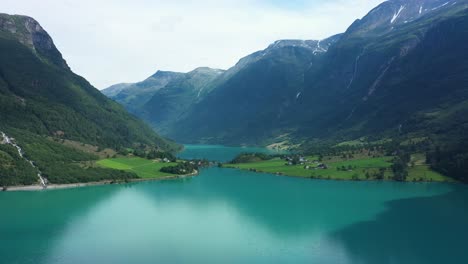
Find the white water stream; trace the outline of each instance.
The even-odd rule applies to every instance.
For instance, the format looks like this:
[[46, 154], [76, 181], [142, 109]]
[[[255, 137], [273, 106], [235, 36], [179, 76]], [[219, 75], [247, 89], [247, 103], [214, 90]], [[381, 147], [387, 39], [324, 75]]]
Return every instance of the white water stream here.
[[47, 180], [42, 176], [42, 172], [39, 169], [34, 163], [34, 162], [24, 157], [24, 152], [20, 146], [16, 144], [12, 138], [8, 137], [4, 132], [0, 131], [1, 136], [2, 134], [3, 139], [2, 143], [4, 144], [8, 144], [13, 146], [17, 149], [19, 156], [25, 160], [34, 168], [38, 171], [37, 175], [43, 188], [47, 188]]

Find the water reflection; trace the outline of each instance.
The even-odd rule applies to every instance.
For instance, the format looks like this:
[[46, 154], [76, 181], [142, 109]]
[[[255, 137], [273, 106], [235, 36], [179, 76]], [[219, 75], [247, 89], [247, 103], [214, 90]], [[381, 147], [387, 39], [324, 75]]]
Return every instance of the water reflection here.
[[358, 223], [344, 228], [333, 235], [335, 239], [341, 243], [349, 253], [352, 260], [356, 263], [366, 263], [371, 264], [375, 263], [388, 264], [393, 263], [408, 264], [451, 263], [455, 264], [465, 263], [468, 258], [468, 252], [465, 248], [468, 244], [468, 194], [466, 186], [457, 186], [451, 193], [431, 197], [403, 199], [387, 203], [388, 208], [377, 216], [375, 220]]
[[441, 184], [411, 184], [384, 182], [346, 182], [318, 181], [252, 173], [229, 169], [212, 168], [203, 171], [199, 177], [174, 181], [142, 183], [34, 193], [14, 193], [0, 194], [0, 211], [9, 213], [0, 219], [0, 243], [1, 263], [220, 263], [444, 263], [460, 263], [453, 261], [465, 256], [462, 247], [468, 243], [466, 200], [468, 192], [464, 186]]
[[218, 145], [185, 145], [184, 151], [178, 155], [180, 158], [187, 159], [207, 159], [211, 161], [226, 162], [231, 160], [239, 154], [248, 152], [253, 153], [258, 152], [256, 153], [276, 154], [287, 153], [286, 151], [278, 150], [274, 150], [265, 148], [255, 147], [229, 147]]
[[297, 237], [314, 231], [327, 232], [346, 226], [350, 223], [373, 219], [377, 214], [385, 209], [385, 202], [394, 199], [429, 196], [445, 193], [451, 191], [451, 186], [440, 184], [407, 184], [387, 182], [348, 182], [318, 181], [254, 173], [230, 169], [211, 168], [203, 172], [202, 176], [181, 184], [181, 182], [162, 182], [157, 190], [149, 183], [141, 185], [138, 189], [150, 199], [160, 203], [165, 201], [170, 202], [176, 200], [190, 202], [192, 206], [197, 207], [222, 203], [239, 211], [260, 226], [264, 226], [281, 238], [288, 236]]
[[119, 189], [108, 186], [95, 187], [65, 190], [46, 191], [38, 192], [22, 192], [0, 193], [0, 208], [1, 212], [0, 223], [0, 263], [41, 263], [50, 250], [49, 246], [54, 243], [56, 238], [61, 235], [71, 222], [84, 215], [88, 212], [101, 201], [107, 199], [117, 193]]

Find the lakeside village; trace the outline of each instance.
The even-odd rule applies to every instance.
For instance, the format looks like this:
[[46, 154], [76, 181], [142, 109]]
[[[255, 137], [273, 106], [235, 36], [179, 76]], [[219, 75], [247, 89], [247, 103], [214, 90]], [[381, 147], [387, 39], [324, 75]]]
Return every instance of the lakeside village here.
[[309, 161], [306, 157], [302, 156], [286, 156], [282, 158], [286, 161], [285, 165], [288, 166], [304, 165], [304, 169], [309, 170], [325, 170], [329, 168], [324, 162], [323, 164], [319, 158], [319, 160], [315, 160]]
[[[331, 167], [329, 165], [323, 162], [323, 156], [319, 155], [320, 156], [309, 157], [299, 154], [290, 154], [270, 155], [262, 153], [241, 153], [235, 158], [226, 165], [229, 167], [238, 164], [254, 164], [260, 162], [265, 162], [270, 161], [276, 164], [273, 166], [278, 166], [277, 161], [284, 161], [281, 165], [288, 166], [293, 166], [297, 167], [302, 165], [304, 170], [327, 170]], [[338, 170], [348, 171], [353, 169], [355, 167], [339, 167]]]

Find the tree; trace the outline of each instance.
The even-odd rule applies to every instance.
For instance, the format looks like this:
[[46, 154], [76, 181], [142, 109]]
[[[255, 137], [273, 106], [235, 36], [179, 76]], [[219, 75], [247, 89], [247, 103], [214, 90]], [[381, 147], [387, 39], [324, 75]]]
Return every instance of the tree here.
[[397, 157], [396, 159], [395, 157], [394, 163], [391, 168], [393, 168], [392, 169], [394, 176], [393, 175], [394, 180], [399, 181], [405, 181], [408, 175], [408, 168], [407, 163], [403, 160], [401, 158]]

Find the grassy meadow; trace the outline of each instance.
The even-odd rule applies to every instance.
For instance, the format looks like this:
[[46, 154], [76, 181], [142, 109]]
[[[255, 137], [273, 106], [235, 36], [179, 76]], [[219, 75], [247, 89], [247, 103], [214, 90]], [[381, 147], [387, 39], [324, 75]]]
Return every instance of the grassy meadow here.
[[103, 167], [121, 170], [130, 171], [136, 173], [140, 178], [147, 179], [157, 178], [169, 176], [174, 176], [173, 174], [165, 173], [159, 170], [164, 167], [174, 166], [178, 164], [174, 162], [168, 163], [158, 162], [151, 160], [135, 157], [131, 158], [120, 158], [104, 159], [97, 162], [97, 164]]
[[[317, 178], [322, 179], [345, 180], [375, 180], [374, 175], [384, 169], [384, 176], [383, 180], [392, 180], [393, 174], [391, 167], [393, 157], [389, 156], [376, 157], [358, 156], [352, 159], [346, 159], [336, 156], [324, 157], [322, 162], [328, 166], [328, 169], [314, 169], [318, 164], [310, 161], [317, 160], [317, 157], [309, 156], [306, 163], [302, 165], [287, 165], [286, 161], [279, 158], [275, 158], [270, 160], [249, 163], [231, 164], [224, 164], [223, 167], [240, 169], [266, 173], [278, 174], [290, 176]], [[435, 181], [444, 182], [453, 180], [434, 171], [421, 160], [422, 156], [415, 156], [416, 161], [409, 167], [407, 181]], [[309, 165], [309, 169], [305, 168]]]

